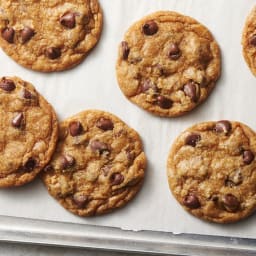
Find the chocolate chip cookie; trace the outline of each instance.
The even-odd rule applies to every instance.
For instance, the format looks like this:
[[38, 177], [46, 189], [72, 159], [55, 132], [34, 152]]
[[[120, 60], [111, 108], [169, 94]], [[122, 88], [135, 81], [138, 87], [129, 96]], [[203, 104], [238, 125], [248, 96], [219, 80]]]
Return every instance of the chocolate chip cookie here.
[[217, 122], [208, 122], [197, 124], [183, 132], [175, 141], [170, 152], [167, 165], [167, 171], [170, 189], [175, 197], [185, 210], [198, 217], [206, 220], [221, 223], [225, 223], [234, 222], [246, 217], [253, 213], [256, 207], [256, 162], [255, 158], [256, 152], [256, 134], [247, 125], [237, 122], [231, 122], [226, 120], [222, 120]]
[[82, 216], [90, 216], [97, 215], [112, 211], [113, 209], [121, 207], [133, 198], [140, 188], [143, 181], [146, 163], [145, 153], [142, 150], [142, 144], [139, 135], [118, 118], [110, 113], [96, 110], [89, 110], [80, 113], [64, 121], [60, 125], [60, 136], [57, 149], [50, 163], [42, 174], [42, 178], [50, 194], [65, 208], [75, 214]]
[[242, 39], [243, 53], [246, 62], [253, 74], [256, 76], [256, 61], [255, 57], [256, 53], [256, 7], [254, 7], [248, 16], [244, 27]]
[[40, 171], [46, 166], [50, 159], [55, 148], [58, 135], [58, 125], [55, 113], [51, 106], [35, 89], [31, 84], [16, 77], [4, 77], [0, 79], [0, 132], [0, 187], [9, 187], [22, 185], [33, 180]]
[[96, 45], [100, 37], [102, 26], [102, 12], [97, 0], [71, 0], [67, 1], [55, 0], [34, 1], [28, 0], [6, 0], [0, 2], [0, 45], [7, 54], [20, 64], [31, 69], [44, 72], [48, 72], [65, 70], [73, 67], [81, 62], [92, 48]]
[[212, 35], [206, 27], [189, 17], [174, 12], [166, 11], [160, 11], [145, 17], [131, 26], [125, 35], [123, 40], [120, 45], [118, 58], [116, 67], [118, 83], [125, 96], [134, 103], [146, 110], [154, 114], [161, 116], [168, 116], [172, 117], [181, 115], [193, 109], [205, 100], [214, 87], [216, 82], [220, 75], [221, 64], [219, 47]]

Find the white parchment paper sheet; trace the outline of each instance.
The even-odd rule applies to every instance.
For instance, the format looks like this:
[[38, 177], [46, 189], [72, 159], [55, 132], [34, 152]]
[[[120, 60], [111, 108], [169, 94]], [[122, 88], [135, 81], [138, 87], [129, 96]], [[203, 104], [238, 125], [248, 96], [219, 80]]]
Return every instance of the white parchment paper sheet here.
[[[40, 219], [118, 227], [131, 230], [146, 230], [167, 231], [177, 233], [189, 233], [219, 235], [256, 238], [256, 214], [250, 218], [237, 224], [225, 225], [211, 224], [197, 219], [185, 212], [170, 194], [166, 176], [166, 161], [169, 149], [176, 136], [185, 129], [195, 123], [210, 120], [228, 119], [233, 120], [240, 120], [256, 130], [255, 110], [256, 106], [256, 80], [252, 75], [246, 65], [242, 56], [241, 45], [241, 34], [245, 19], [255, 0], [127, 0], [100, 0], [104, 13], [104, 30], [99, 44], [89, 55], [84, 62], [74, 69], [66, 72], [47, 74], [31, 71], [21, 67], [0, 51], [0, 76], [16, 75], [33, 83], [38, 90], [55, 108], [60, 120], [85, 109], [97, 108], [112, 112], [117, 115], [141, 134], [148, 159], [147, 174], [143, 188], [136, 198], [126, 207], [111, 214], [93, 218], [82, 218], [74, 216], [64, 209], [52, 198], [48, 194], [39, 179], [21, 188], [0, 190], [0, 215], [16, 216]], [[122, 39], [124, 33], [132, 23], [151, 12], [164, 9], [177, 11], [192, 16], [207, 26], [214, 35], [222, 50], [223, 64], [222, 76], [211, 96], [206, 102], [194, 111], [182, 117], [173, 119], [155, 117], [142, 110], [128, 101], [120, 91], [116, 81], [115, 70], [115, 63], [117, 55], [117, 46]]]

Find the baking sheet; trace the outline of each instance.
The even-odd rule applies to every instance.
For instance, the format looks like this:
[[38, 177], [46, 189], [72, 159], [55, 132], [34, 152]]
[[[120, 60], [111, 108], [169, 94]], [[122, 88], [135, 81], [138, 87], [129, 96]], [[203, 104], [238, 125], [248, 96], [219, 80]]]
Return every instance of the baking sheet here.
[[[0, 76], [11, 76], [16, 75], [33, 83], [38, 90], [55, 108], [60, 120], [85, 109], [100, 109], [112, 112], [138, 131], [141, 135], [148, 160], [147, 174], [143, 188], [134, 200], [124, 208], [107, 215], [93, 218], [81, 218], [73, 215], [65, 210], [52, 198], [48, 194], [42, 183], [38, 180], [19, 188], [0, 190], [0, 215], [13, 216], [75, 223], [117, 227], [129, 230], [148, 230], [172, 232], [176, 234], [183, 233], [230, 236], [249, 238], [256, 238], [256, 214], [248, 219], [239, 223], [226, 225], [212, 224], [199, 220], [185, 212], [170, 194], [166, 174], [166, 161], [169, 149], [176, 136], [185, 129], [195, 123], [210, 120], [228, 119], [242, 121], [256, 130], [256, 121], [254, 114], [256, 87], [256, 81], [247, 67], [242, 57], [240, 41], [245, 18], [255, 2], [251, 0], [157, 0], [100, 0], [104, 13], [104, 30], [99, 44], [81, 65], [72, 70], [60, 73], [46, 74], [31, 71], [21, 67], [0, 51]], [[117, 46], [122, 39], [125, 31], [133, 22], [154, 11], [165, 9], [177, 11], [192, 16], [207, 26], [214, 35], [221, 47], [223, 60], [222, 76], [211, 96], [204, 104], [186, 116], [172, 119], [155, 117], [142, 110], [128, 101], [120, 91], [116, 81], [115, 70], [115, 63], [117, 55]]]

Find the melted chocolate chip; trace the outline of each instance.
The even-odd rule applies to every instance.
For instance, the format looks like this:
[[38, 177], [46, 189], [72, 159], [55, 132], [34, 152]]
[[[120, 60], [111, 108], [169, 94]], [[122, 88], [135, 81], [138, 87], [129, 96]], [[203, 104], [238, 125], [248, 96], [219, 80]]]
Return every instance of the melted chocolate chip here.
[[110, 177], [110, 181], [112, 185], [117, 185], [121, 184], [124, 180], [124, 176], [120, 173], [113, 173]]
[[196, 209], [200, 207], [201, 205], [197, 196], [193, 194], [190, 194], [186, 196], [183, 200], [183, 204], [187, 207], [191, 209]]
[[70, 29], [74, 28], [76, 25], [75, 14], [70, 12], [68, 12], [64, 14], [60, 19], [60, 21], [61, 25], [62, 25]]
[[90, 144], [90, 148], [94, 151], [99, 151], [100, 153], [101, 154], [106, 151], [109, 151], [108, 145], [98, 140], [93, 140]]
[[47, 165], [44, 169], [45, 172], [48, 172], [53, 171], [53, 167], [51, 165]]
[[96, 127], [100, 128], [100, 129], [105, 131], [109, 130], [113, 130], [114, 126], [112, 121], [111, 120], [107, 118], [101, 117], [101, 118], [97, 120], [96, 125]]
[[123, 60], [127, 60], [130, 52], [130, 49], [127, 42], [126, 41], [122, 41], [124, 42], [121, 42], [122, 56]]
[[199, 98], [198, 91], [198, 86], [195, 82], [191, 81], [189, 82], [185, 85], [184, 86], [183, 90], [184, 90], [185, 95], [189, 97], [193, 102], [197, 102]]
[[201, 136], [202, 135], [198, 134], [193, 133], [195, 134], [190, 134], [190, 135], [186, 137], [185, 142], [185, 144], [190, 146], [195, 147], [197, 143], [201, 140]]
[[74, 157], [66, 154], [67, 155], [62, 155], [60, 159], [60, 164], [61, 168], [65, 169], [64, 170], [69, 168], [73, 166], [75, 164], [75, 160]]
[[151, 89], [155, 92], [157, 92], [157, 87], [151, 80], [147, 79], [148, 80], [143, 81], [140, 86], [139, 89], [139, 93], [144, 93], [148, 91], [150, 89]]
[[224, 133], [226, 135], [231, 131], [232, 127], [230, 122], [226, 120], [222, 120], [218, 122], [217, 122], [215, 126], [215, 131], [218, 133]]
[[28, 99], [32, 99], [33, 97], [32, 93], [26, 89], [23, 90], [23, 96], [22, 94], [23, 98]]
[[181, 52], [177, 44], [176, 43], [172, 43], [170, 46], [170, 48], [168, 53], [168, 57], [172, 60], [176, 60], [180, 58], [181, 54]]
[[168, 109], [172, 107], [173, 102], [169, 99], [161, 95], [159, 95], [156, 100], [156, 104], [160, 107], [164, 109]]
[[142, 30], [145, 35], [152, 35], [156, 34], [158, 30], [158, 26], [156, 22], [152, 20], [151, 20], [147, 22], [143, 25]]
[[22, 43], [25, 43], [29, 41], [35, 34], [34, 30], [33, 29], [29, 27], [25, 27], [21, 32], [21, 35]]
[[31, 159], [30, 157], [26, 163], [25, 163], [24, 167], [26, 171], [31, 171], [35, 168], [36, 164], [36, 160], [31, 157]]
[[16, 128], [20, 128], [22, 126], [24, 119], [24, 117], [23, 113], [18, 113], [12, 120], [12, 126]]
[[60, 57], [61, 56], [61, 52], [60, 48], [54, 47], [50, 47], [46, 49], [45, 54], [48, 58], [54, 60], [52, 59], [56, 59]]
[[81, 194], [74, 194], [73, 199], [74, 203], [80, 208], [82, 208], [87, 204], [89, 199], [88, 196]]
[[71, 121], [73, 122], [69, 123], [69, 131], [70, 135], [74, 137], [79, 135], [83, 132], [83, 128], [80, 122], [78, 121]]
[[249, 38], [249, 43], [254, 46], [256, 46], [256, 34], [255, 34]]
[[226, 211], [230, 212], [234, 212], [238, 211], [240, 207], [240, 203], [236, 197], [234, 195], [230, 194], [227, 194], [222, 197], [222, 204]]
[[1, 33], [3, 39], [7, 41], [9, 43], [14, 43], [14, 38], [15, 32], [13, 28], [9, 27], [8, 27], [4, 29], [3, 29]]
[[13, 91], [16, 87], [15, 83], [11, 80], [10, 79], [6, 79], [4, 76], [0, 82], [0, 88], [5, 91], [9, 92]]
[[252, 151], [250, 150], [245, 150], [242, 155], [243, 157], [243, 162], [247, 165], [251, 164], [255, 157]]

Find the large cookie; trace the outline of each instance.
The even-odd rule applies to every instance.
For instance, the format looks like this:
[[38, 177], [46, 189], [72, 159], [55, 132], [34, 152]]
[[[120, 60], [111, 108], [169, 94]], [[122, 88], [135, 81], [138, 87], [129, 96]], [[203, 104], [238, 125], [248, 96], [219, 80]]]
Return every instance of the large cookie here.
[[124, 40], [121, 44], [119, 50], [119, 54], [116, 66], [118, 83], [126, 97], [144, 109], [157, 115], [174, 117], [181, 115], [193, 109], [205, 100], [214, 87], [216, 81], [219, 77], [221, 68], [219, 47], [211, 34], [206, 27], [189, 17], [174, 12], [164, 11], [160, 11], [145, 17], [131, 26], [125, 35]]
[[255, 59], [256, 51], [256, 7], [254, 7], [248, 16], [244, 27], [242, 39], [243, 53], [246, 62], [253, 74], [256, 75], [256, 57]]
[[230, 122], [226, 120], [216, 122], [208, 122], [197, 124], [183, 132], [176, 140], [173, 145], [168, 159], [167, 170], [170, 188], [173, 194], [178, 201], [187, 211], [200, 218], [210, 221], [221, 223], [235, 222], [250, 215], [256, 209], [256, 162], [255, 158], [256, 150], [256, 134], [247, 126], [238, 122]]
[[68, 210], [75, 214], [82, 216], [88, 216], [97, 215], [111, 211], [124, 205], [133, 198], [140, 188], [143, 181], [146, 163], [145, 155], [142, 149], [141, 141], [137, 133], [118, 118], [110, 113], [94, 110], [89, 110], [80, 113], [64, 121], [60, 125], [60, 136], [57, 149], [50, 163], [42, 174], [43, 180], [50, 194]]
[[58, 71], [68, 69], [73, 67], [81, 62], [92, 48], [95, 46], [99, 39], [102, 27], [102, 13], [97, 0], [71, 0], [67, 1], [57, 0], [46, 0], [42, 1], [28, 0], [6, 0], [0, 2], [0, 45], [7, 54], [20, 64], [28, 68], [39, 71], [47, 72]]
[[2, 77], [0, 81], [0, 142], [0, 187], [9, 187], [22, 185], [34, 179], [39, 172], [47, 165], [52, 155], [56, 145], [58, 134], [58, 125], [55, 113], [51, 106], [35, 89], [31, 84], [16, 77]]

